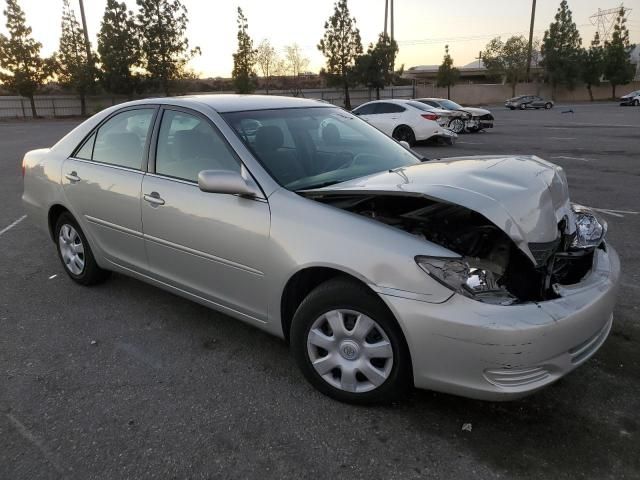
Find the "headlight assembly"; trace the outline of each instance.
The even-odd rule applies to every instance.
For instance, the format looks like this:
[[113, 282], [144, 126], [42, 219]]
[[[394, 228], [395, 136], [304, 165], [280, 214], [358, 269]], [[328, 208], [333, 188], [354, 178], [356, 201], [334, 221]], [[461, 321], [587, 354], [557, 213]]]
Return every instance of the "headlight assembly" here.
[[502, 286], [498, 285], [495, 273], [481, 268], [476, 268], [463, 258], [449, 258], [439, 257], [417, 256], [415, 259], [418, 266], [438, 282], [457, 293], [476, 300], [495, 304], [508, 305], [517, 300]]
[[593, 211], [583, 206], [574, 204], [571, 209], [575, 212], [576, 228], [576, 236], [571, 245], [574, 248], [581, 248], [581, 249], [597, 247], [603, 240], [607, 230], [607, 225], [606, 221], [599, 219]]

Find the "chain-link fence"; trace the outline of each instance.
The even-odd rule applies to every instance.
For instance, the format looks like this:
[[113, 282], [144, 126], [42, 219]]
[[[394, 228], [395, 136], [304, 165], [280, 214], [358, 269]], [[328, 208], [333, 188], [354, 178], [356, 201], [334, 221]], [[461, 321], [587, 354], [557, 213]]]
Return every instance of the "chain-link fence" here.
[[[37, 116], [50, 118], [80, 116], [81, 112], [80, 97], [72, 95], [48, 95], [34, 97]], [[28, 119], [33, 117], [29, 98], [15, 96], [0, 96], [0, 118]], [[269, 94], [274, 95], [295, 96], [318, 99], [340, 106], [344, 106], [344, 92], [340, 89], [304, 89], [297, 92], [289, 90], [271, 90]], [[128, 97], [114, 96], [86, 96], [86, 111], [89, 116], [105, 108], [128, 101]], [[386, 98], [409, 99], [415, 97], [415, 90], [413, 86], [399, 86], [397, 87], [390, 87], [380, 90], [380, 99]], [[350, 90], [351, 105], [354, 107], [376, 98], [376, 90], [359, 88]], [[229, 93], [234, 92], [211, 92], [212, 94]], [[196, 94], [206, 94], [209, 92], [199, 92]], [[257, 91], [256, 94], [263, 94], [263, 91]]]

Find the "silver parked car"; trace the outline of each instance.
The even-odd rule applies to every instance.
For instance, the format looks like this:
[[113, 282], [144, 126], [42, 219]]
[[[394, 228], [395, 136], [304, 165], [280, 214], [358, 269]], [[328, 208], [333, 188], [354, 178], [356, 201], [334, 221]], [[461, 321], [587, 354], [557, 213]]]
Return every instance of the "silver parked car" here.
[[522, 110], [531, 109], [539, 109], [543, 108], [548, 110], [554, 107], [554, 102], [551, 100], [545, 99], [539, 96], [533, 95], [524, 95], [520, 96], [514, 97], [505, 101], [505, 107], [506, 107], [512, 110], [518, 109]]
[[339, 400], [366, 403], [395, 398], [412, 386], [476, 398], [497, 400], [519, 398], [559, 379], [593, 355], [609, 335], [620, 271], [618, 255], [605, 240], [606, 226], [591, 210], [571, 203], [563, 169], [534, 156], [483, 156], [427, 161], [343, 109], [312, 100], [278, 97], [219, 95], [144, 100], [112, 107], [88, 119], [49, 149], [33, 150], [24, 156], [24, 204], [31, 219], [50, 234], [69, 278], [86, 286], [105, 280], [111, 270], [129, 275], [225, 313], [287, 340], [304, 375], [319, 390]]

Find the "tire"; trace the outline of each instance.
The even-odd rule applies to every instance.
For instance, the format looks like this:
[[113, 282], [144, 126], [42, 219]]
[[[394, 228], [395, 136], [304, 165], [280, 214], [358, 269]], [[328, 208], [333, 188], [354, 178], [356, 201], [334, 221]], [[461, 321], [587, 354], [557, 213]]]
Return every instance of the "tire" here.
[[526, 104], [520, 104], [519, 107], [520, 110], [525, 110], [527, 108]]
[[546, 110], [547, 108], [547, 110], [552, 108], [553, 106], [553, 104], [549, 102], [547, 102], [544, 107]]
[[86, 286], [98, 284], [106, 280], [110, 276], [110, 272], [99, 267], [96, 262], [86, 237], [82, 231], [78, 224], [70, 213], [65, 212], [61, 214], [56, 223], [55, 230], [55, 238], [58, 254], [64, 269], [71, 279], [80, 284]]
[[459, 134], [463, 132], [465, 128], [465, 123], [461, 118], [457, 117], [451, 120], [448, 125], [448, 128], [452, 131], [457, 134]]
[[636, 99], [633, 102], [633, 106], [640, 106], [640, 100]]
[[512, 107], [514, 106], [508, 108], [513, 111], [514, 109], [515, 111], [516, 107]]
[[[323, 394], [339, 401], [357, 404], [387, 403], [403, 397], [412, 385], [412, 370], [410, 357], [406, 341], [393, 316], [381, 299], [362, 284], [347, 278], [335, 278], [320, 285], [305, 298], [294, 315], [290, 337], [291, 349], [297, 364], [308, 381]], [[374, 357], [366, 354], [370, 345], [377, 345], [377, 352], [385, 357]]]
[[399, 125], [393, 132], [392, 137], [398, 141], [405, 141], [412, 147], [415, 145], [416, 141], [415, 133], [413, 131], [409, 126], [403, 125]]

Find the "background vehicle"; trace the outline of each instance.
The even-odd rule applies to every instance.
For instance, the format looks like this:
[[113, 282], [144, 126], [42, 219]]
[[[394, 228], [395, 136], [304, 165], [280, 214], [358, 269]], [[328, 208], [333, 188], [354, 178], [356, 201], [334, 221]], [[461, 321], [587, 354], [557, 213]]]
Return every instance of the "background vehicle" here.
[[546, 109], [550, 109], [554, 106], [554, 102], [550, 100], [547, 100], [539, 96], [531, 95], [524, 95], [522, 96], [518, 96], [505, 101], [505, 107], [506, 107], [512, 110], [519, 109], [523, 110], [528, 109], [538, 109], [542, 108]]
[[412, 385], [478, 398], [503, 400], [523, 396], [555, 381], [588, 359], [608, 337], [620, 271], [616, 251], [605, 242], [606, 227], [590, 210], [570, 203], [566, 177], [560, 168], [534, 156], [464, 157], [428, 162], [346, 111], [311, 100], [277, 97], [212, 95], [199, 97], [148, 99], [110, 107], [80, 125], [52, 147], [25, 154], [23, 200], [29, 218], [50, 234], [68, 277], [84, 286], [102, 282], [111, 270], [129, 275], [225, 313], [289, 341], [294, 357], [307, 379], [321, 391], [339, 400], [362, 403], [392, 400]]
[[460, 112], [468, 115], [465, 121], [465, 127], [468, 131], [475, 132], [487, 128], [493, 128], [494, 124], [494, 118], [489, 110], [475, 107], [464, 107], [448, 99], [436, 98], [419, 98], [416, 101], [435, 107], [448, 110], [452, 112]]
[[441, 140], [450, 145], [454, 142], [458, 135], [436, 123], [441, 117], [436, 113], [424, 110], [415, 105], [411, 105], [407, 100], [380, 100], [366, 103], [354, 109], [353, 113], [364, 120], [398, 141], [405, 141], [412, 147], [417, 141], [434, 140]]
[[640, 106], [640, 90], [638, 90], [630, 93], [621, 97], [620, 100], [620, 105], [623, 106]]

